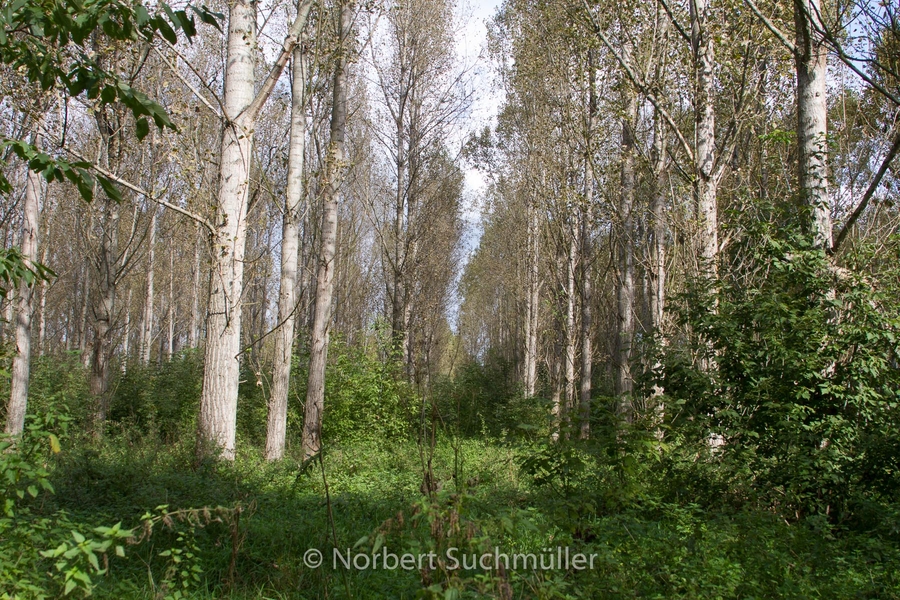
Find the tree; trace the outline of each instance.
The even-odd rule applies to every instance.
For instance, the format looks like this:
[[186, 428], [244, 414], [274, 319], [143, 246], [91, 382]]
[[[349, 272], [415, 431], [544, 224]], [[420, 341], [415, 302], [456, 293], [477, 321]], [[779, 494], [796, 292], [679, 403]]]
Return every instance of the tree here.
[[[16, 296], [16, 328], [15, 332], [16, 354], [13, 361], [11, 384], [11, 395], [7, 410], [7, 418], [5, 432], [12, 435], [19, 435], [23, 432], [27, 404], [32, 346], [32, 318], [34, 310], [34, 292], [37, 281], [29, 272], [20, 278]], [[26, 178], [26, 185], [23, 209], [23, 227], [21, 237], [21, 257], [27, 268], [33, 271], [37, 266], [38, 261], [39, 223], [39, 207], [43, 194], [43, 183], [39, 174], [28, 168]], [[35, 126], [31, 144], [37, 145], [39, 123]]]
[[337, 233], [337, 202], [347, 165], [344, 160], [344, 146], [347, 118], [347, 74], [350, 56], [353, 51], [352, 24], [353, 7], [350, 0], [341, 0], [336, 31], [338, 43], [333, 75], [330, 137], [326, 159], [324, 180], [322, 186], [323, 226], [321, 235], [315, 304], [310, 347], [310, 363], [301, 443], [303, 460], [308, 460], [316, 456], [321, 450], [321, 431], [324, 406], [325, 373], [331, 325], [335, 267], [335, 249]]
[[276, 331], [273, 382], [269, 404], [266, 449], [266, 460], [277, 460], [283, 455], [286, 431], [288, 395], [294, 343], [294, 335], [297, 305], [296, 293], [298, 256], [300, 236], [299, 226], [301, 204], [303, 199], [304, 183], [303, 179], [307, 129], [306, 119], [308, 63], [303, 45], [299, 44], [294, 50], [292, 61], [291, 118], [287, 181], [282, 223], [281, 264], [281, 274], [278, 305], [278, 322]]
[[238, 0], [229, 6], [224, 98], [222, 104], [224, 121], [220, 161], [216, 214], [211, 239], [213, 261], [208, 307], [203, 386], [198, 424], [198, 452], [205, 453], [211, 446], [221, 451], [223, 459], [233, 460], [235, 451], [235, 435], [241, 348], [241, 321], [244, 268], [253, 132], [259, 113], [271, 94], [280, 75], [292, 54], [311, 7], [311, 1], [301, 4], [278, 56], [266, 79], [254, 95], [255, 75], [256, 3], [245, 0]]

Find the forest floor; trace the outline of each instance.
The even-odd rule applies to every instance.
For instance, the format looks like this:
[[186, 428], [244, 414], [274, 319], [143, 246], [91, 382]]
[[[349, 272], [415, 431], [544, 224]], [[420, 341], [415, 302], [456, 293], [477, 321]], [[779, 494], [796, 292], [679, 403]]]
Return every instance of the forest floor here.
[[[124, 546], [125, 557], [110, 556], [108, 574], [95, 580], [94, 597], [101, 598], [636, 598], [900, 598], [900, 554], [896, 532], [850, 532], [817, 517], [789, 522], [767, 511], [704, 506], [691, 501], [662, 502], [643, 484], [610, 477], [572, 456], [580, 450], [549, 454], [532, 444], [501, 439], [438, 439], [432, 450], [409, 441], [356, 440], [329, 447], [323, 458], [301, 471], [294, 459], [266, 465], [257, 447], [242, 446], [235, 464], [194, 462], [191, 442], [166, 444], [125, 435], [63, 453], [51, 477], [56, 493], [44, 498], [38, 511], [48, 513], [63, 509], [86, 530], [99, 525], [133, 527], [135, 537], [153, 527], [140, 543]], [[434, 484], [432, 494], [424, 494], [429, 453]]]

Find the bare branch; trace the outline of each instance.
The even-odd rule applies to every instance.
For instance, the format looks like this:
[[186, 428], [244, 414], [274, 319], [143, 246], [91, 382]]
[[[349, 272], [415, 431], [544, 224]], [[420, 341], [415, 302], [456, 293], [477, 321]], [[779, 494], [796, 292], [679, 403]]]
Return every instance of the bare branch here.
[[884, 159], [876, 175], [870, 184], [859, 204], [848, 219], [830, 249], [828, 254], [833, 254], [837, 252], [838, 248], [861, 215], [867, 206], [871, 198], [877, 190], [893, 159], [900, 150], [900, 130], [895, 136], [893, 144]]
[[193, 93], [195, 97], [201, 101], [214, 115], [220, 119], [223, 119], [223, 113], [212, 105], [180, 72], [177, 68], [177, 66], [170, 62], [166, 56], [159, 49], [154, 46], [153, 49], [157, 54], [169, 68], [174, 75]]
[[754, 13], [781, 43], [794, 55], [798, 54], [798, 49], [777, 27], [773, 22], [763, 15], [753, 0], [744, 0], [746, 3]]
[[294, 49], [299, 42], [314, 0], [304, 0], [298, 7], [297, 15], [291, 26], [283, 43], [281, 52], [272, 67], [266, 79], [250, 105], [239, 115], [234, 120], [241, 119], [251, 122], [255, 121], [259, 113], [271, 94], [275, 86], [290, 58]]
[[216, 232], [214, 226], [205, 218], [182, 207], [170, 203], [158, 197], [153, 193], [146, 190], [141, 187], [126, 180], [101, 167], [94, 162], [86, 160], [76, 153], [70, 150], [65, 150], [71, 155], [77, 159], [82, 161], [91, 163], [91, 168], [104, 177], [136, 193], [144, 196], [151, 201], [185, 216], [206, 227], [212, 233]]

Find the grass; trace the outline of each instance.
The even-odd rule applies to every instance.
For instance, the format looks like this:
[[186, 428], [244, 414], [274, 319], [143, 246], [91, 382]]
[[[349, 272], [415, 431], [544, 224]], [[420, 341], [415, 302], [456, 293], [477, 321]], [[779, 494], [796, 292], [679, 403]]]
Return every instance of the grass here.
[[[165, 504], [167, 511], [204, 507], [244, 507], [238, 522], [173, 521], [170, 530], [159, 516], [152, 537], [128, 549], [126, 558], [111, 558], [109, 571], [93, 591], [96, 598], [482, 598], [900, 598], [900, 553], [895, 537], [836, 529], [824, 520], [811, 518], [791, 525], [766, 511], [705, 508], [689, 502], [664, 502], [649, 489], [619, 505], [597, 500], [615, 495], [616, 478], [604, 476], [601, 468], [591, 468], [563, 486], [542, 485], [520, 468], [521, 458], [534, 452], [529, 446], [496, 439], [440, 439], [433, 451], [432, 469], [441, 487], [431, 498], [422, 493], [424, 452], [413, 442], [358, 439], [329, 447], [323, 460], [301, 472], [295, 459], [265, 464], [257, 447], [242, 446], [237, 462], [194, 465], [190, 442], [161, 447], [152, 437], [134, 439], [124, 435], [64, 453], [53, 473], [55, 496], [42, 496], [39, 511], [67, 510], [73, 520], [88, 527], [122, 521], [124, 526], [140, 528], [142, 516]], [[365, 553], [443, 553], [455, 546], [463, 553], [538, 553], [559, 546], [596, 556], [594, 569], [492, 571], [436, 569], [352, 570], [331, 568], [332, 548]], [[324, 565], [314, 570], [303, 563], [305, 552], [319, 548], [325, 555]]]

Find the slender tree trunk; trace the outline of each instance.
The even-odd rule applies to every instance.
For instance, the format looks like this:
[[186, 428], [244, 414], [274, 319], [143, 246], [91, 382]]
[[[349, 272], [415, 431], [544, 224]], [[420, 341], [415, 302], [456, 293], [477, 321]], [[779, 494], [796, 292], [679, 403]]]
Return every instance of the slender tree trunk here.
[[809, 206], [811, 229], [815, 245], [820, 248], [830, 249], [832, 245], [831, 203], [829, 195], [827, 167], [827, 53], [822, 36], [816, 29], [821, 29], [821, 0], [794, 0], [795, 25], [797, 34], [796, 53], [799, 159], [798, 163], [799, 183], [802, 200]]
[[539, 270], [540, 246], [539, 213], [536, 206], [528, 206], [528, 232], [527, 236], [528, 252], [528, 274], [527, 278], [528, 286], [526, 298], [527, 306], [525, 342], [525, 389], [526, 397], [532, 397], [536, 394], [537, 377], [538, 343], [540, 274]]
[[653, 155], [653, 190], [650, 205], [650, 278], [651, 282], [650, 299], [650, 326], [654, 334], [660, 335], [665, 305], [666, 261], [666, 234], [665, 213], [668, 179], [668, 170], [666, 154], [665, 125], [659, 115], [655, 113], [654, 124]]
[[192, 277], [191, 300], [191, 307], [188, 346], [193, 349], [197, 347], [199, 343], [200, 324], [199, 309], [200, 286], [201, 276], [201, 232], [199, 224], [198, 226], [195, 241]]
[[293, 52], [293, 67], [291, 123], [287, 187], [282, 227], [281, 260], [281, 274], [278, 309], [278, 327], [275, 332], [275, 351], [272, 389], [268, 409], [267, 435], [265, 456], [267, 460], [277, 460], [283, 456], [285, 444], [288, 398], [297, 304], [296, 296], [298, 276], [299, 229], [300, 209], [303, 197], [303, 179], [306, 133], [306, 61], [303, 49], [298, 46]]
[[619, 218], [618, 253], [617, 262], [618, 278], [617, 301], [617, 360], [616, 393], [621, 397], [618, 411], [629, 421], [633, 416], [633, 407], [631, 396], [633, 385], [631, 370], [632, 349], [634, 330], [634, 303], [635, 293], [634, 270], [634, 235], [633, 210], [636, 180], [635, 173], [635, 161], [636, 147], [634, 133], [634, 128], [637, 118], [637, 100], [633, 91], [625, 88], [625, 117], [622, 123], [622, 146]]
[[343, 0], [340, 11], [339, 48], [334, 72], [333, 95], [329, 148], [326, 159], [323, 198], [323, 227], [320, 248], [315, 307], [311, 341], [309, 374], [301, 444], [303, 459], [307, 460], [319, 453], [321, 449], [321, 430], [324, 406], [324, 386], [331, 318], [331, 309], [334, 286], [335, 250], [337, 231], [337, 201], [345, 169], [344, 146], [347, 115], [347, 55], [350, 51], [350, 43], [352, 7], [349, 0]]
[[[79, 337], [78, 346], [81, 353], [82, 364], [86, 367], [90, 365], [89, 338], [89, 325], [88, 318], [91, 294], [90, 273], [90, 266], [86, 264], [83, 269], [81, 306], [78, 324]], [[91, 216], [89, 229], [93, 227], [93, 216]]]
[[589, 50], [588, 61], [589, 74], [588, 79], [589, 92], [588, 97], [588, 105], [585, 166], [584, 175], [584, 205], [581, 220], [581, 254], [582, 305], [581, 342], [582, 356], [579, 404], [580, 438], [587, 439], [590, 435], [590, 425], [593, 355], [592, 336], [592, 304], [593, 300], [591, 275], [593, 252], [592, 238], [591, 237], [594, 194], [593, 135], [596, 125], [597, 103], [594, 58], [594, 53]]
[[577, 208], [573, 212], [566, 266], [567, 279], [566, 292], [566, 317], [565, 330], [566, 334], [565, 355], [565, 405], [563, 413], [563, 421], [567, 427], [571, 427], [575, 421], [576, 391], [576, 348], [578, 339], [577, 322], [577, 282], [579, 258], [581, 247], [580, 237], [581, 231], [580, 215]]
[[149, 228], [148, 251], [148, 259], [146, 279], [146, 295], [141, 327], [140, 350], [141, 356], [140, 360], [143, 365], [148, 365], [150, 360], [152, 341], [155, 293], [154, 289], [155, 255], [157, 220], [158, 212], [154, 206]]
[[129, 288], [125, 310], [125, 323], [123, 340], [122, 361], [122, 368], [124, 372], [127, 368], [130, 351], [131, 323], [131, 309], [132, 305], [133, 291]]
[[695, 122], [696, 176], [694, 182], [694, 192], [699, 228], [699, 255], [701, 272], [712, 278], [716, 276], [717, 267], [716, 262], [718, 249], [717, 200], [718, 178], [714, 175], [715, 161], [715, 107], [714, 64], [715, 59], [713, 37], [709, 29], [710, 0], [690, 0], [691, 37], [695, 74]]
[[175, 265], [174, 248], [170, 246], [168, 305], [167, 315], [168, 333], [167, 338], [166, 359], [171, 361], [175, 351], [175, 305], [174, 282], [174, 273]]
[[[47, 280], [42, 280], [40, 284], [39, 299], [39, 312], [38, 335], [38, 355], [43, 357], [45, 353], [46, 343], [46, 322], [47, 324], [46, 312]], [[45, 262], [46, 253], [45, 253], [41, 263]]]
[[[30, 368], [33, 303], [35, 287], [23, 281], [19, 284], [16, 296], [16, 327], [15, 331], [16, 351], [13, 361], [11, 379], [11, 395], [7, 411], [6, 434], [19, 435], [23, 432], [28, 395]], [[39, 208], [42, 192], [42, 184], [40, 174], [29, 169], [27, 173], [25, 197], [23, 211], [23, 228], [21, 238], [21, 249], [24, 260], [31, 264], [36, 264], [38, 257], [39, 223]]]

